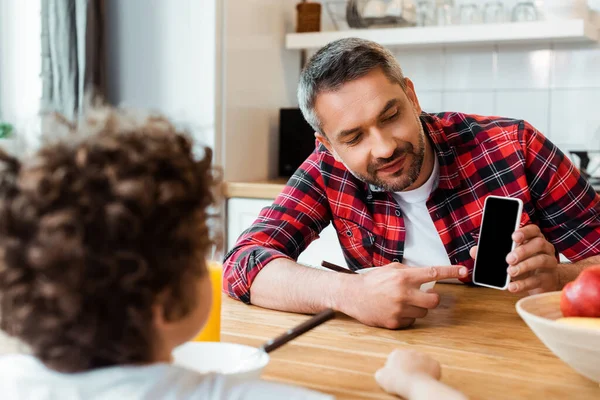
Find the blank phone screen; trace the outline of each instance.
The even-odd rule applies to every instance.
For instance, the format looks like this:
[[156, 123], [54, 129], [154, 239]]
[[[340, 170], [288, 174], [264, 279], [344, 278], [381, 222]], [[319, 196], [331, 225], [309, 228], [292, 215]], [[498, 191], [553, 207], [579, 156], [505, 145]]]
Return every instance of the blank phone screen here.
[[478, 246], [477, 258], [475, 263], [474, 280], [478, 283], [496, 287], [505, 287], [507, 279], [507, 271], [508, 265], [506, 261], [506, 256], [511, 252], [513, 243], [512, 236], [515, 230], [517, 214], [519, 211], [519, 202], [512, 200], [493, 198], [488, 198], [486, 204], [482, 224]]

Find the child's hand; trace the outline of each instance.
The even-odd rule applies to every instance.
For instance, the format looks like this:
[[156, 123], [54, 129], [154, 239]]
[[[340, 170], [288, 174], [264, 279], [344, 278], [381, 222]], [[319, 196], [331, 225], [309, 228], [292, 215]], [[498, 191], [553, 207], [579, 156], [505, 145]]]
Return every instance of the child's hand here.
[[414, 350], [406, 350], [396, 349], [388, 357], [385, 366], [376, 373], [376, 378], [379, 384], [385, 388], [401, 378], [406, 378], [414, 374], [426, 375], [438, 380], [441, 378], [441, 371], [440, 364], [435, 360], [426, 354], [418, 352]]
[[386, 392], [400, 395], [407, 398], [410, 392], [412, 383], [415, 375], [424, 375], [435, 380], [439, 380], [441, 376], [441, 368], [438, 362], [427, 355], [413, 350], [408, 350], [396, 349], [388, 357], [385, 366], [376, 372], [375, 377], [377, 382]]
[[467, 397], [448, 386], [438, 381], [441, 376], [441, 368], [438, 362], [427, 355], [413, 350], [396, 350], [390, 354], [384, 367], [376, 372], [375, 377], [377, 382], [386, 392], [398, 395], [411, 400], [431, 399], [448, 400], [463, 400]]

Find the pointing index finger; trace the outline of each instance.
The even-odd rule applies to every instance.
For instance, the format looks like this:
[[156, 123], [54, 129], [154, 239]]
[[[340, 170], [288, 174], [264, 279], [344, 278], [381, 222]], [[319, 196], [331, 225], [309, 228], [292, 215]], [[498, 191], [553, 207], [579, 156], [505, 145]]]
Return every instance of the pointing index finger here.
[[466, 277], [468, 275], [468, 271], [466, 267], [458, 265], [454, 265], [450, 266], [439, 266], [416, 268], [410, 268], [409, 281], [420, 284], [428, 282], [442, 280], [446, 279]]

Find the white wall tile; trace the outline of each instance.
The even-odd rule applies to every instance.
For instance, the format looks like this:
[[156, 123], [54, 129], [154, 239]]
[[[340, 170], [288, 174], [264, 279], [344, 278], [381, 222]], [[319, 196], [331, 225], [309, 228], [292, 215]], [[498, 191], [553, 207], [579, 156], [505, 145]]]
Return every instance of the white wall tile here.
[[443, 51], [438, 49], [399, 51], [395, 53], [404, 69], [407, 76], [413, 79], [423, 109], [428, 112], [454, 111], [486, 115], [497, 115], [527, 120], [565, 151], [581, 148], [600, 149], [600, 113], [597, 106], [600, 102], [600, 45], [555, 44], [551, 49], [549, 45], [508, 45], [498, 46], [496, 51], [487, 46], [465, 49], [448, 48]]
[[519, 91], [500, 91], [496, 93], [496, 104], [495, 115], [518, 119], [523, 119], [530, 123], [546, 136], [549, 128], [549, 108], [550, 94], [548, 90], [521, 90]]
[[551, 124], [549, 138], [564, 151], [572, 149], [583, 149], [596, 150], [600, 149], [600, 114], [598, 111], [598, 104], [600, 104], [600, 89], [593, 89], [552, 90], [550, 104]]
[[551, 81], [552, 87], [565, 88], [579, 88], [600, 87], [600, 45], [585, 45], [563, 44], [556, 44], [554, 47], [554, 56]]
[[409, 78], [414, 82], [417, 93], [424, 90], [443, 90], [443, 84], [444, 58], [442, 48], [434, 49], [398, 51], [394, 53], [402, 68], [405, 76]]
[[440, 91], [431, 92], [425, 91], [417, 92], [417, 96], [421, 107], [423, 111], [431, 113], [437, 113], [443, 111], [442, 100], [442, 92]]
[[508, 45], [506, 46], [499, 46], [498, 51], [496, 87], [500, 89], [548, 88], [550, 83], [551, 56], [551, 52], [548, 46], [522, 46]]
[[457, 91], [455, 92], [444, 92], [442, 102], [443, 111], [458, 112], [488, 116], [494, 114], [494, 91], [479, 91], [475, 92]]
[[495, 80], [494, 57], [494, 48], [491, 46], [485, 48], [467, 49], [463, 48], [455, 49], [448, 49], [445, 54], [444, 83], [444, 88], [448, 90], [473, 89], [493, 89]]

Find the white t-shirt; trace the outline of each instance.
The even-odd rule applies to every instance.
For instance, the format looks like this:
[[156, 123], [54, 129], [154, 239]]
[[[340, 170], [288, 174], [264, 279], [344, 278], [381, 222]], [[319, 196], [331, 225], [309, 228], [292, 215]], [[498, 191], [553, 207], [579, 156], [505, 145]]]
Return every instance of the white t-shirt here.
[[202, 375], [193, 371], [169, 364], [163, 363], [144, 366], [125, 366], [103, 368], [83, 373], [67, 374], [56, 372], [47, 368], [36, 358], [28, 355], [17, 354], [0, 357], [0, 397], [4, 399], [19, 400], [96, 400], [100, 399], [123, 400], [182, 400], [273, 400], [277, 399], [296, 400], [331, 400], [331, 396], [301, 388], [262, 381], [249, 382], [229, 388], [225, 386], [223, 375], [215, 374]]
[[[437, 230], [429, 213], [426, 203], [431, 193], [437, 186], [439, 175], [439, 164], [437, 158], [435, 158], [434, 167], [431, 175], [424, 185], [414, 190], [393, 193], [393, 196], [402, 211], [406, 231], [406, 235], [404, 247], [404, 254], [402, 263], [408, 266], [418, 267], [431, 266], [447, 266], [452, 265], [450, 261], [445, 248]], [[457, 280], [451, 280], [454, 282], [460, 282]]]

